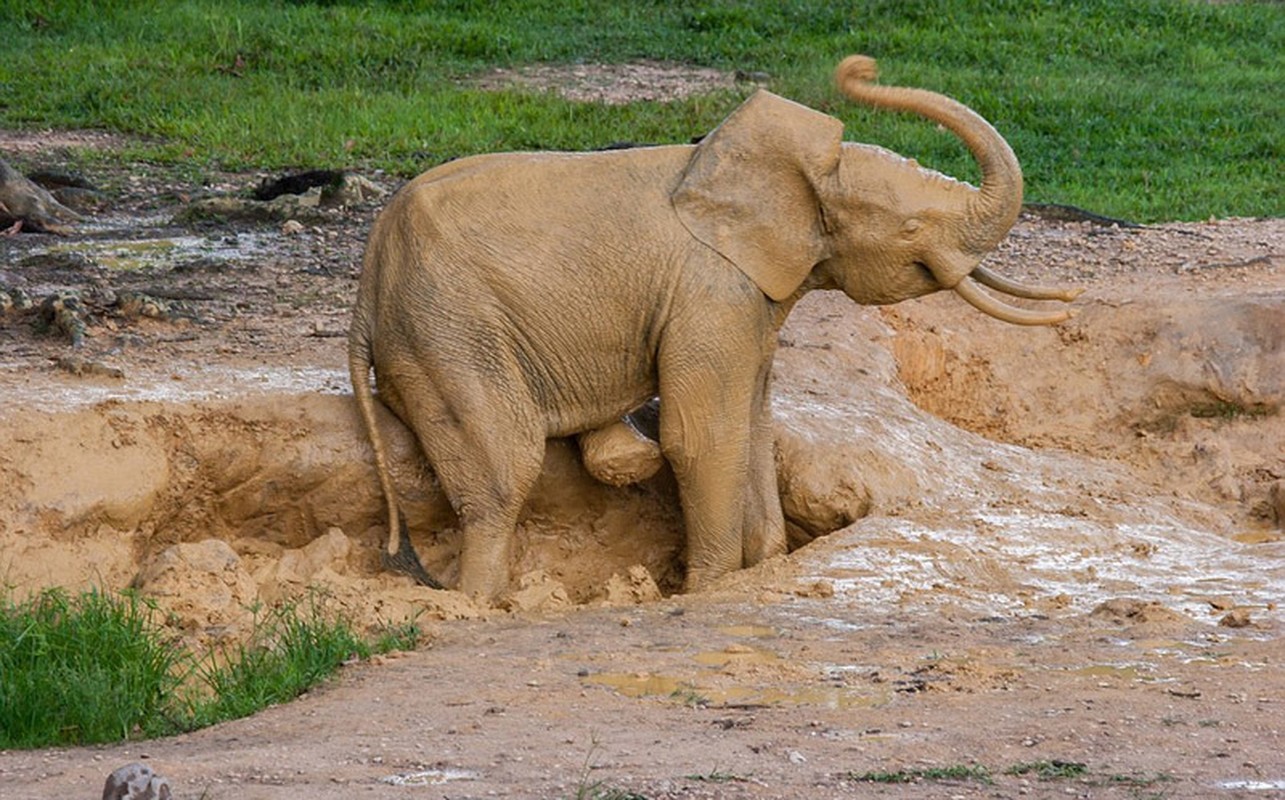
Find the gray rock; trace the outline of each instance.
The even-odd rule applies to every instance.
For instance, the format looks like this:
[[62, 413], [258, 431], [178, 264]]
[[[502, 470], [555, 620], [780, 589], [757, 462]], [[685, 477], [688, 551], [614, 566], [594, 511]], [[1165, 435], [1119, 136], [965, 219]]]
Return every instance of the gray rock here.
[[166, 778], [156, 775], [150, 767], [140, 763], [131, 763], [115, 770], [107, 778], [101, 800], [172, 800], [172, 793], [169, 782]]

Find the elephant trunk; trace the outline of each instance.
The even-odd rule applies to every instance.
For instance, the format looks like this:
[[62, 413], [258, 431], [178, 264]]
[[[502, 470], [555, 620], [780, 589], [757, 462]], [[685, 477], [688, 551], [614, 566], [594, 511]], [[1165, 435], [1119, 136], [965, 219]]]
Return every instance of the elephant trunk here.
[[[982, 185], [970, 202], [963, 218], [960, 251], [981, 257], [1003, 239], [1016, 221], [1022, 208], [1023, 184], [1021, 169], [1014, 152], [1004, 139], [986, 120], [966, 106], [944, 95], [916, 88], [879, 86], [873, 83], [877, 76], [876, 62], [868, 56], [854, 55], [842, 60], [836, 71], [836, 81], [841, 90], [852, 100], [876, 107], [914, 113], [944, 126], [961, 139], [976, 159], [982, 172]], [[1012, 323], [1030, 325], [1056, 324], [1073, 316], [1071, 311], [1033, 312], [1008, 305], [978, 289], [977, 283], [1011, 296], [1031, 299], [1071, 301], [1080, 291], [1027, 286], [1003, 277], [975, 263], [967, 274], [960, 270], [953, 274], [935, 275], [943, 285], [955, 289], [965, 300], [987, 314]]]
[[880, 108], [913, 113], [944, 126], [960, 138], [976, 159], [982, 172], [982, 184], [967, 212], [964, 249], [981, 253], [990, 250], [1006, 235], [1020, 214], [1023, 195], [1023, 183], [1021, 169], [1014, 152], [1002, 136], [983, 118], [965, 105], [938, 93], [916, 88], [883, 86], [872, 83], [878, 77], [875, 59], [862, 55], [854, 55], [843, 59], [836, 71], [836, 81], [842, 92], [854, 101]]

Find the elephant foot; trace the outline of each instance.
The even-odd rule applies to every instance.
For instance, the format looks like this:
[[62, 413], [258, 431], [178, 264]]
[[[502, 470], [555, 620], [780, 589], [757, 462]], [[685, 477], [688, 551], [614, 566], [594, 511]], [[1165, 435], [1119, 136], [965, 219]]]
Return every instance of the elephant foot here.
[[385, 548], [382, 554], [382, 560], [384, 567], [410, 576], [418, 583], [429, 588], [440, 590], [446, 589], [443, 585], [427, 573], [410, 541], [407, 527], [404, 519], [399, 519], [400, 527], [399, 545], [396, 553], [390, 555]]

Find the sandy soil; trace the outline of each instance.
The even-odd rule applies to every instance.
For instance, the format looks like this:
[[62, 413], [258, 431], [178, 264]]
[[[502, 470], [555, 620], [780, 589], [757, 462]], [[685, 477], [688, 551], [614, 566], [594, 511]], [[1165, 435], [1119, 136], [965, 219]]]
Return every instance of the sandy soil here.
[[[495, 610], [378, 571], [382, 510], [368, 452], [352, 417], [342, 344], [363, 237], [382, 200], [370, 195], [342, 207], [257, 209], [268, 221], [172, 221], [200, 199], [243, 193], [265, 176], [210, 174], [90, 161], [83, 171], [102, 193], [80, 199], [88, 217], [71, 237], [26, 234], [0, 240], [0, 288], [13, 302], [0, 319], [0, 576], [19, 595], [49, 585], [139, 587], [166, 609], [176, 630], [198, 646], [244, 634], [249, 603], [281, 601], [317, 587], [332, 605], [368, 627], [415, 616], [427, 631], [420, 651], [346, 668], [338, 678], [291, 704], [181, 737], [100, 747], [0, 753], [0, 792], [5, 798], [94, 796], [111, 769], [141, 758], [172, 781], [177, 798], [393, 797], [684, 798], [921, 797], [1285, 797], [1285, 645], [1282, 641], [1285, 501], [1283, 220], [1227, 220], [1130, 228], [1024, 217], [990, 265], [1015, 278], [1086, 286], [1078, 318], [1055, 329], [1016, 329], [985, 318], [949, 295], [873, 310], [826, 293], [805, 299], [782, 332], [775, 391], [782, 493], [797, 550], [695, 597], [672, 594], [681, 577], [679, 518], [669, 477], [617, 490], [586, 476], [572, 442], [554, 442], [520, 528], [512, 591]], [[452, 579], [455, 521], [401, 427], [388, 417], [398, 483], [425, 564]], [[0, 151], [25, 170], [79, 163], [62, 148], [114, 147], [115, 139], [76, 135], [34, 141], [0, 134]], [[956, 767], [984, 767], [988, 781], [933, 773]], [[907, 778], [907, 783], [869, 781], [875, 772]]]

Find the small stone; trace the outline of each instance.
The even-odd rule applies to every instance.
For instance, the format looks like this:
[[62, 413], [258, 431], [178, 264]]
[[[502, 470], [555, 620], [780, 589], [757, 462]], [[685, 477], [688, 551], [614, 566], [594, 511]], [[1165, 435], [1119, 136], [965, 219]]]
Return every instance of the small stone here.
[[102, 795], [103, 800], [171, 800], [172, 794], [169, 782], [166, 778], [155, 775], [151, 768], [141, 763], [133, 763], [121, 767], [112, 772], [107, 778]]
[[286, 236], [294, 236], [300, 234], [305, 230], [305, 226], [299, 221], [293, 218], [285, 221], [281, 227], [281, 233]]
[[1233, 628], [1244, 628], [1251, 625], [1252, 621], [1249, 610], [1244, 608], [1235, 608], [1222, 617], [1219, 621], [1219, 626]]

